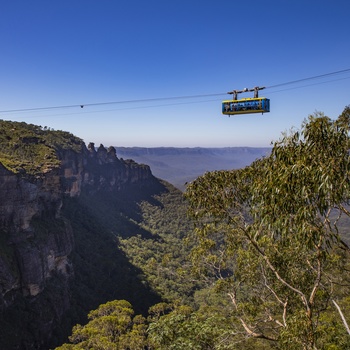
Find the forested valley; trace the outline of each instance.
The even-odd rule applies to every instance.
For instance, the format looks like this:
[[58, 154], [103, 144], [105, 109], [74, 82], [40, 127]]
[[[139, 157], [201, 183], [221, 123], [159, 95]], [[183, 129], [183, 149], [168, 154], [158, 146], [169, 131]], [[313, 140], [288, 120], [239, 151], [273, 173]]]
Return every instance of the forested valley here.
[[[165, 206], [154, 206], [149, 203], [141, 203], [142, 217], [139, 226], [152, 234], [149, 238], [140, 234], [130, 237], [119, 237], [119, 244], [132, 263], [142, 271], [141, 278], [162, 297], [162, 301], [150, 307], [146, 315], [136, 314], [128, 300], [116, 300], [103, 304], [88, 314], [88, 324], [75, 326], [67, 343], [56, 349], [306, 349], [350, 349], [350, 308], [349, 189], [349, 142], [350, 108], [346, 107], [341, 115], [334, 121], [320, 113], [309, 116], [299, 130], [284, 134], [273, 146], [271, 154], [242, 169], [237, 170], [208, 172], [188, 185], [183, 201], [176, 192], [161, 199], [156, 197]], [[192, 222], [182, 221], [186, 211]]]
[[[47, 208], [41, 217], [33, 217], [30, 224], [42, 242], [54, 226], [57, 235], [74, 234], [64, 270], [60, 264], [50, 275], [49, 282], [44, 282], [24, 296], [0, 317], [2, 344], [8, 344], [7, 349], [22, 349], [15, 339], [22, 332], [30, 340], [36, 323], [31, 310], [39, 297], [45, 307], [37, 316], [52, 322], [50, 302], [63, 301], [61, 286], [65, 283], [70, 306], [59, 320], [51, 337], [51, 348], [58, 350], [96, 349], [107, 350], [167, 350], [300, 349], [304, 350], [327, 349], [350, 349], [350, 202], [350, 157], [349, 153], [350, 107], [345, 107], [343, 113], [334, 120], [319, 112], [309, 116], [300, 128], [283, 134], [273, 145], [270, 154], [241, 169], [207, 172], [188, 184], [184, 193], [168, 183], [150, 176], [146, 167], [139, 167], [131, 161], [119, 161], [111, 149], [100, 148], [98, 162], [85, 161], [84, 186], [79, 195], [65, 196], [49, 214]], [[77, 173], [79, 167], [72, 167], [73, 157], [60, 162], [54, 155], [74, 146], [75, 152], [81, 152], [82, 142], [68, 133], [43, 131], [31, 126], [38, 136], [34, 144], [42, 156], [34, 159], [30, 150], [32, 136], [25, 139], [23, 150], [34, 160], [23, 163], [20, 144], [9, 146], [11, 137], [2, 140], [0, 160], [3, 167], [21, 177], [24, 173], [34, 183], [39, 181], [39, 174], [51, 173], [64, 162]], [[1, 229], [1, 259], [10, 264], [16, 260], [15, 241], [7, 244], [5, 238], [9, 234], [4, 223]], [[66, 177], [62, 185], [66, 194], [75, 192], [79, 182], [75, 179]], [[92, 178], [91, 174], [102, 166], [111, 175]], [[115, 188], [115, 172], [128, 186]], [[96, 159], [91, 146], [84, 159]], [[25, 240], [33, 243], [33, 233], [27, 230]], [[27, 348], [45, 349], [26, 340]], [[10, 300], [4, 297], [3, 310]], [[40, 137], [50, 134], [51, 141]], [[36, 293], [40, 286], [44, 292]], [[59, 313], [59, 303], [54, 312]], [[6, 276], [3, 268], [0, 276]]]

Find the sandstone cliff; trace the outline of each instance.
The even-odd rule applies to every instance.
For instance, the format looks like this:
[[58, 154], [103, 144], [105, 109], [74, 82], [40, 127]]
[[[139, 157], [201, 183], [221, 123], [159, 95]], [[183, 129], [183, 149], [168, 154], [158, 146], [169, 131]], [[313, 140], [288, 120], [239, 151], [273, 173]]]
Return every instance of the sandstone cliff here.
[[[53, 344], [52, 338], [58, 326], [63, 323], [67, 329], [71, 326], [70, 322], [61, 320], [75, 302], [72, 287], [77, 276], [76, 267], [72, 257], [76, 248], [76, 232], [70, 216], [64, 213], [64, 203], [69, 199], [84, 197], [93, 200], [95, 195], [117, 197], [121, 192], [126, 193], [130, 187], [136, 192], [158, 183], [147, 166], [138, 164], [132, 161], [119, 159], [113, 146], [107, 149], [102, 145], [96, 149], [91, 142], [87, 148], [82, 141], [75, 141], [79, 147], [62, 147], [58, 144], [53, 145], [48, 142], [44, 132], [35, 127], [36, 137], [18, 137], [15, 141], [17, 149], [31, 147], [33, 153], [40, 145], [40, 153], [47, 145], [50, 153], [43, 154], [39, 163], [36, 155], [30, 154], [36, 163], [36, 170], [31, 172], [27, 170], [32, 164], [26, 163], [27, 168], [17, 162], [15, 170], [11, 166], [14, 162], [9, 154], [10, 144], [14, 139], [7, 135], [8, 143], [0, 145], [1, 156], [0, 162], [0, 319], [2, 330], [0, 334], [0, 349], [45, 349], [49, 344]], [[32, 323], [33, 329], [25, 337], [21, 332], [21, 327], [27, 327]], [[9, 127], [17, 127], [15, 122], [9, 126], [5, 121], [0, 126], [5, 134]], [[26, 128], [25, 124], [21, 123], [21, 128]]]

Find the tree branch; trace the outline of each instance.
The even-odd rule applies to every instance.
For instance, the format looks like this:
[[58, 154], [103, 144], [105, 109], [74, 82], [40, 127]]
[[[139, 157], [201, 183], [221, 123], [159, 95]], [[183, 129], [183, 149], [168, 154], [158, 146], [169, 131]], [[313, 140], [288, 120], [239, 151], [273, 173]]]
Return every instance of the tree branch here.
[[272, 341], [278, 341], [276, 340], [278, 339], [267, 336], [261, 333], [257, 333], [251, 330], [242, 318], [239, 318], [239, 319], [248, 335], [253, 337], [256, 338], [264, 339]]
[[321, 257], [319, 246], [316, 248], [318, 249], [317, 256], [317, 276], [314, 285], [313, 289], [310, 295], [309, 302], [310, 305], [313, 305], [316, 293], [319, 287], [321, 279], [321, 275], [322, 267], [321, 260], [320, 255]]
[[302, 301], [306, 308], [308, 312], [310, 311], [310, 307], [307, 299], [304, 293], [298, 289], [289, 284], [289, 283], [282, 278], [276, 269], [272, 264], [267, 256], [259, 246], [257, 242], [252, 239], [248, 233], [244, 230], [245, 235], [251, 243], [256, 250], [261, 256], [264, 259], [268, 266], [275, 275], [278, 280], [284, 285], [291, 290], [300, 295]]
[[350, 329], [344, 316], [339, 306], [335, 301], [336, 300], [332, 300], [333, 303], [337, 309], [339, 313], [343, 323], [346, 329], [348, 334], [350, 335]]
[[279, 321], [278, 320], [274, 320], [275, 322], [281, 326], [286, 327], [286, 316], [287, 312], [288, 298], [287, 299], [285, 302], [281, 300], [275, 291], [268, 285], [263, 266], [261, 266], [264, 279], [264, 284], [267, 289], [273, 294], [276, 299], [283, 307], [283, 324]]

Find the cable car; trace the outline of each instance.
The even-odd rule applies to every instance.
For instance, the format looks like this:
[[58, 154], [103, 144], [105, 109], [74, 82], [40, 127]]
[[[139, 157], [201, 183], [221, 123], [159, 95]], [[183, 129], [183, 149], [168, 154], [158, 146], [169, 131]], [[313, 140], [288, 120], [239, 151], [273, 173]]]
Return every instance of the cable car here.
[[257, 98], [247, 98], [236, 100], [226, 100], [222, 102], [222, 114], [227, 115], [243, 114], [256, 113], [265, 113], [270, 112], [270, 100], [264, 97], [259, 97]]
[[[259, 90], [266, 88], [257, 86], [252, 89], [234, 90], [227, 93], [233, 95], [233, 100], [228, 100], [222, 101], [222, 114], [227, 115], [245, 114], [256, 113], [265, 113], [270, 112], [270, 100], [264, 97], [259, 97], [258, 94]], [[254, 98], [250, 98], [238, 99], [238, 94], [241, 93], [248, 92], [253, 90], [254, 94]]]

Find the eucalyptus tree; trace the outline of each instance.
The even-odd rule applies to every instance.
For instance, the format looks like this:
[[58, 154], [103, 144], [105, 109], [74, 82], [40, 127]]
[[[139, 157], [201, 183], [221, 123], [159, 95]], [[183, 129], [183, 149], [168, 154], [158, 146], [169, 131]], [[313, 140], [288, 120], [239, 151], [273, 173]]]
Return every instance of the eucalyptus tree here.
[[[323, 322], [322, 313], [338, 313], [332, 302], [340, 299], [350, 291], [348, 274], [349, 250], [346, 239], [339, 231], [340, 223], [350, 215], [347, 205], [350, 196], [349, 165], [349, 130], [350, 110], [347, 106], [341, 116], [334, 121], [318, 112], [308, 118], [299, 130], [293, 130], [282, 135], [281, 139], [273, 144], [270, 155], [255, 162], [246, 168], [237, 170], [209, 172], [188, 185], [185, 195], [189, 201], [189, 212], [196, 222], [196, 244], [191, 256], [197, 273], [216, 280], [216, 287], [227, 294], [236, 321], [227, 342], [236, 342], [253, 338], [266, 341], [272, 346], [289, 349], [316, 349], [321, 346], [324, 335], [332, 331]], [[341, 318], [338, 314], [336, 332], [341, 333], [331, 345], [335, 349], [350, 345], [349, 338], [346, 334], [346, 317]]]
[[140, 315], [133, 316], [134, 312], [130, 303], [125, 300], [114, 300], [101, 305], [95, 310], [91, 311], [88, 315], [89, 322], [85, 325], [78, 324], [73, 327], [72, 334], [69, 338], [70, 342], [55, 349], [60, 350], [84, 350], [88, 349], [101, 350], [142, 350], [147, 346], [146, 335], [146, 321], [144, 317]]

